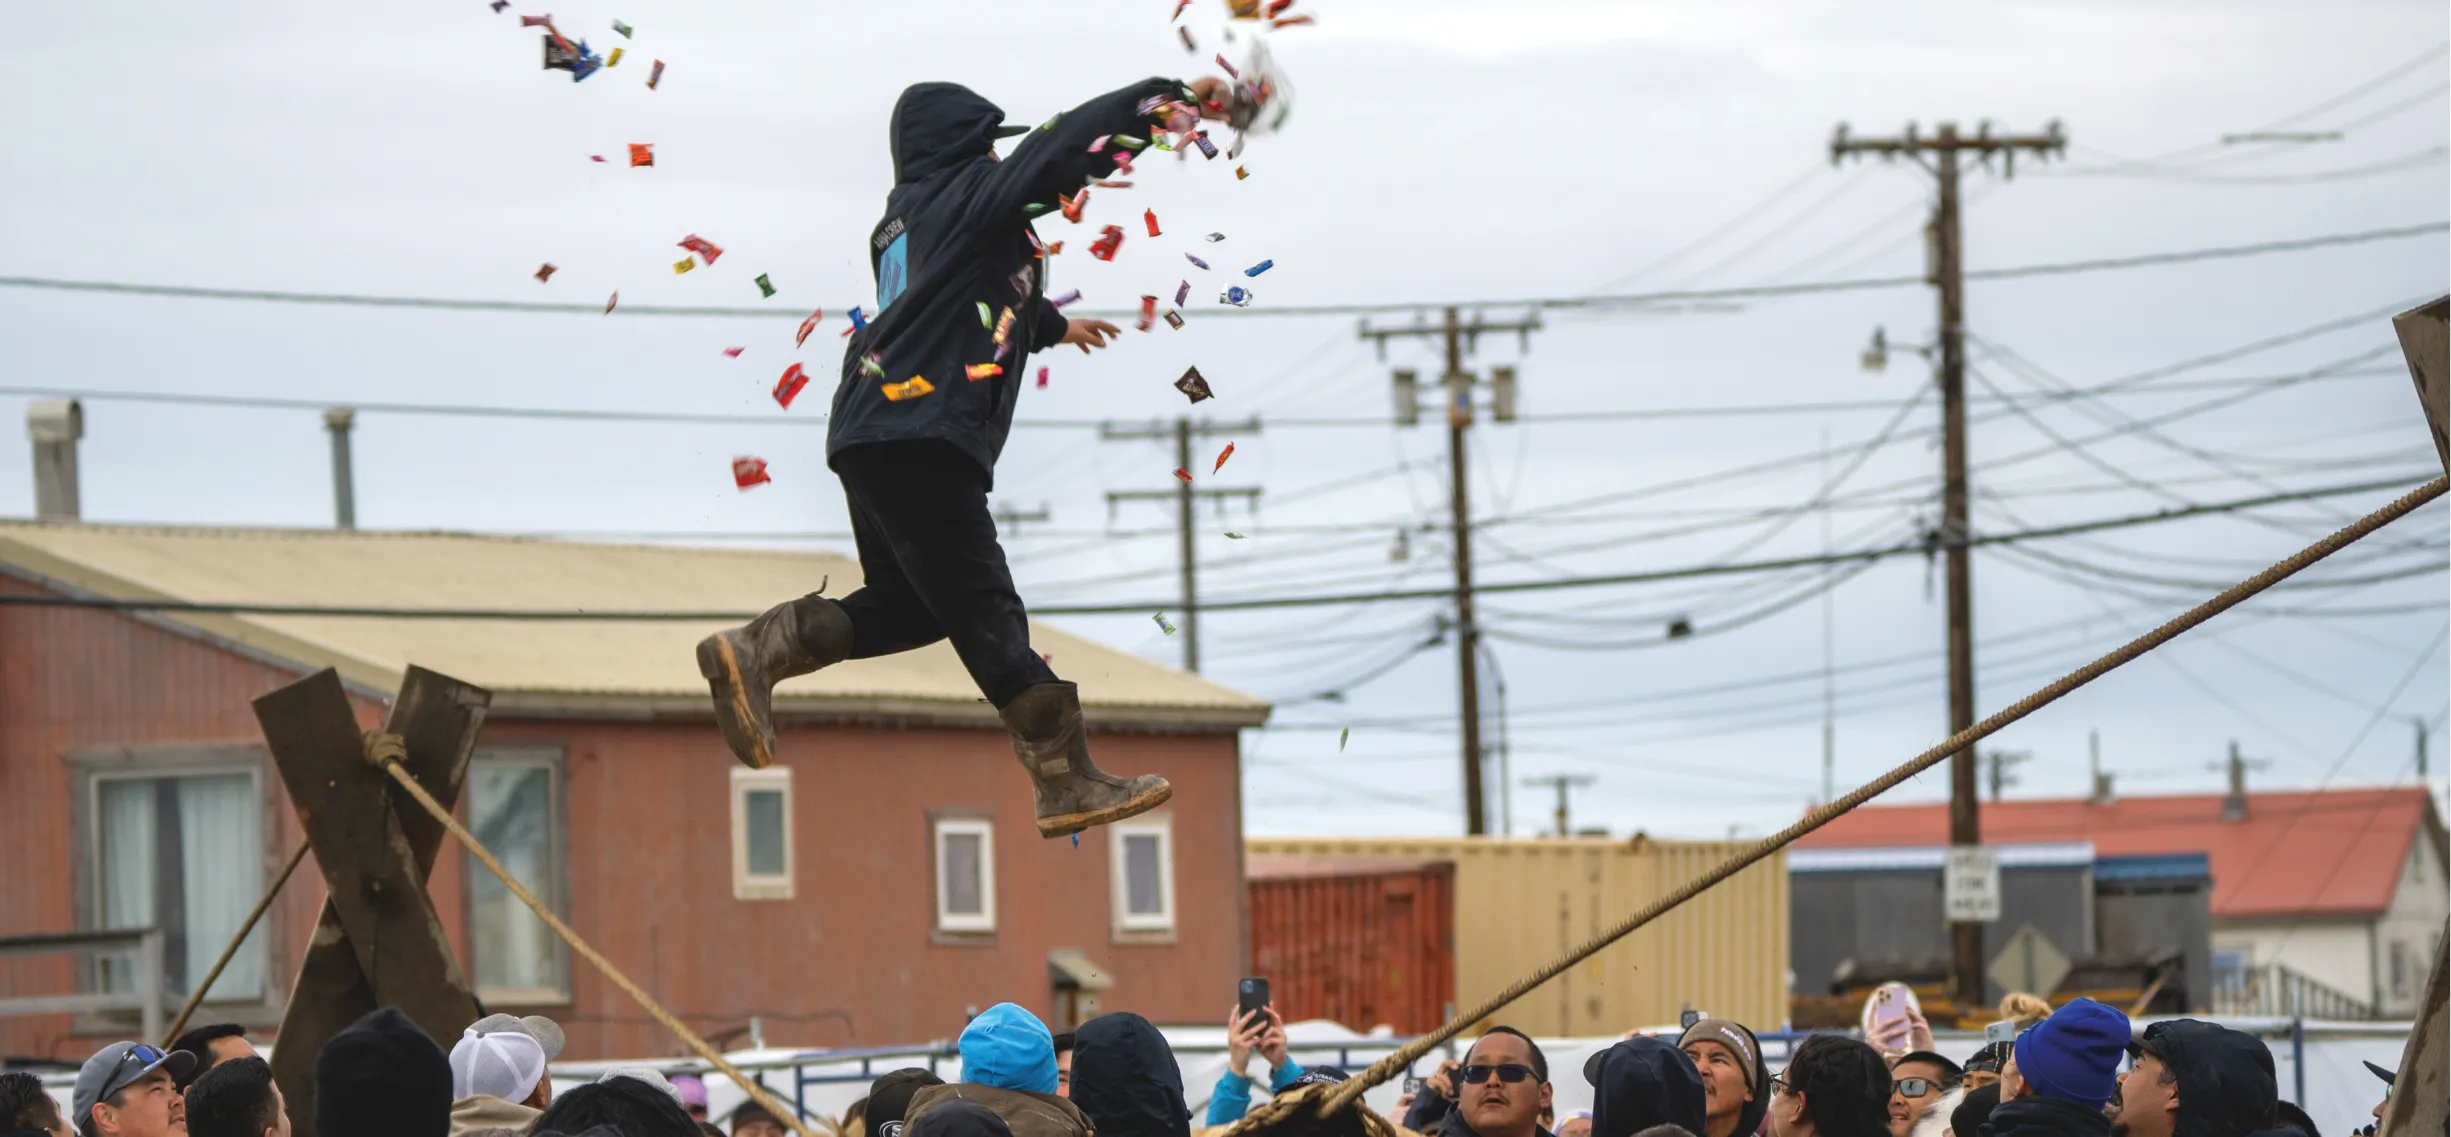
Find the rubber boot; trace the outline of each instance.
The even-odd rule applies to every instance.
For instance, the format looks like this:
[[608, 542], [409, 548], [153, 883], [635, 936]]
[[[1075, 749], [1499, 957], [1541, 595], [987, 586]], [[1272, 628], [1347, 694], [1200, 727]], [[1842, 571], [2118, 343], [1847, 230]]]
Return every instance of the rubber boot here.
[[762, 769], [771, 765], [777, 744], [770, 717], [771, 690], [782, 680], [812, 672], [848, 657], [853, 636], [850, 620], [835, 602], [813, 594], [772, 608], [745, 625], [710, 635], [696, 646], [700, 671], [710, 684], [716, 719], [732, 752], [748, 767]]
[[1014, 752], [1033, 783], [1038, 831], [1046, 838], [1061, 837], [1145, 813], [1171, 799], [1171, 786], [1164, 778], [1151, 774], [1124, 780], [1099, 770], [1090, 759], [1075, 685], [1067, 681], [1033, 685], [1000, 712], [1011, 734]]

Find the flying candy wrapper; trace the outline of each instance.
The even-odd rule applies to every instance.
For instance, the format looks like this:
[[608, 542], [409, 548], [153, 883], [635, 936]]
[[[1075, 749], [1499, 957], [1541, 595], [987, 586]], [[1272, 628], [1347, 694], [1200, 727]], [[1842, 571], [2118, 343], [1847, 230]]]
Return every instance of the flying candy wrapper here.
[[1232, 78], [1239, 79], [1240, 73], [1227, 59], [1221, 52], [1215, 55], [1215, 63]]
[[1119, 134], [1112, 136], [1117, 145], [1133, 150], [1137, 150], [1147, 145], [1147, 141], [1136, 136]]
[[542, 16], [532, 16], [524, 15], [520, 17], [522, 27], [536, 27], [541, 26], [550, 27], [552, 18], [550, 14]]
[[1175, 627], [1166, 618], [1163, 613], [1153, 613], [1152, 618], [1161, 629], [1164, 634], [1171, 635], [1175, 633]]
[[677, 242], [677, 246], [685, 248], [699, 255], [709, 267], [716, 262], [725, 250], [703, 238], [693, 234]]
[[1191, 0], [1177, 0], [1176, 6], [1170, 20], [1178, 20], [1184, 11], [1189, 7]]
[[1227, 531], [1223, 534], [1226, 538], [1239, 540], [1246, 539], [1245, 535], [1232, 531]]
[[551, 275], [557, 271], [557, 266], [548, 262], [541, 265], [534, 275], [539, 282], [548, 282]]
[[1013, 345], [1009, 342], [997, 344], [992, 359], [999, 364], [1009, 353]]
[[1060, 254], [1064, 246], [1065, 242], [1059, 240], [1048, 244], [1045, 250], [1045, 255], [1051, 256]]
[[1007, 344], [1010, 331], [1015, 321], [1015, 314], [1009, 306], [999, 312], [994, 328], [992, 342], [1001, 347]]
[[1235, 446], [1230, 441], [1217, 456], [1212, 472], [1213, 474], [1221, 470], [1223, 464], [1234, 454]]
[[821, 308], [812, 312], [802, 323], [799, 327], [795, 339], [795, 348], [800, 347], [821, 321], [823, 313]]
[[1145, 97], [1136, 106], [1136, 114], [1144, 116], [1152, 114], [1172, 100], [1169, 96], [1161, 95]]
[[1177, 306], [1182, 305], [1187, 299], [1190, 287], [1187, 280], [1180, 283], [1173, 303]]
[[1202, 259], [1188, 252], [1184, 254], [1188, 262], [1205, 271], [1210, 269], [1210, 265]]
[[1158, 221], [1155, 216], [1153, 210], [1146, 210], [1144, 214], [1144, 221], [1150, 237], [1157, 237], [1162, 235]]
[[604, 66], [609, 67], [617, 66], [625, 54], [626, 49], [621, 47], [615, 47], [604, 61]]
[[889, 401], [897, 402], [923, 396], [933, 392], [935, 388], [922, 376], [915, 376], [901, 383], [882, 385], [882, 392]]
[[1107, 136], [1102, 136], [1093, 141], [1085, 150], [1089, 153], [1097, 153], [1101, 151], [1110, 140]]
[[776, 294], [776, 290], [770, 281], [768, 274], [760, 274], [753, 280], [761, 292], [763, 298], [771, 298]]
[[614, 291], [610, 296], [604, 310], [605, 314], [608, 314], [615, 309], [618, 299], [618, 292]]
[[1218, 154], [1218, 149], [1204, 131], [1194, 133], [1192, 140], [1203, 154], [1205, 159], [1214, 160]]
[[1122, 174], [1128, 175], [1133, 173], [1132, 158], [1130, 151], [1119, 148], [1112, 155], [1115, 162], [1115, 171]]
[[1245, 270], [1245, 276], [1250, 277], [1255, 277], [1262, 274], [1273, 266], [1273, 260], [1269, 258]]
[[1315, 21], [1311, 15], [1305, 14], [1272, 20], [1271, 29], [1281, 29], [1287, 27], [1309, 25]]
[[1148, 144], [1159, 150], [1171, 152], [1175, 150], [1173, 146], [1157, 128], [1151, 128]]
[[1238, 165], [1234, 171], [1238, 180], [1245, 180], [1250, 176], [1246, 168]]
[[614, 20], [611, 25], [613, 30], [625, 39], [632, 39], [633, 28], [618, 20]]
[[745, 347], [730, 347], [723, 350], [723, 354], [730, 358], [737, 358], [745, 351]]
[[999, 363], [989, 363], [965, 365], [965, 374], [967, 379], [973, 382], [1002, 375], [1003, 370]]
[[1112, 262], [1124, 238], [1124, 233], [1120, 226], [1108, 225], [1103, 228], [1101, 236], [1091, 247], [1091, 255], [1099, 260]]
[[1213, 232], [1204, 236], [1204, 240], [1211, 243], [1221, 242], [1226, 239], [1226, 235], [1221, 232]]
[[772, 392], [775, 401], [787, 410], [792, 402], [809, 381], [801, 363], [793, 363], [782, 373]]
[[[1227, 104], [1227, 123], [1238, 135], [1235, 151], [1239, 153], [1240, 135], [1265, 135], [1280, 131], [1293, 110], [1293, 90], [1287, 77], [1274, 61], [1264, 39], [1255, 39], [1249, 55], [1239, 71], [1226, 68], [1235, 78]], [[1218, 62], [1225, 63], [1221, 54]]]
[[1350, 735], [1350, 727], [1345, 727], [1340, 731], [1339, 746], [1339, 753], [1343, 752]]
[[580, 53], [576, 46], [556, 35], [549, 32], [543, 39], [543, 69], [574, 71], [580, 59]]
[[1192, 477], [1183, 469], [1179, 467], [1174, 469], [1173, 474], [1180, 480], [1186, 483], [1191, 483]]
[[1208, 383], [1195, 366], [1189, 369], [1173, 384], [1177, 389], [1186, 395], [1190, 402], [1195, 404], [1213, 397], [1213, 392]]
[[646, 85], [651, 90], [656, 89], [665, 66], [664, 62], [660, 60], [655, 60], [652, 66], [650, 77]]
[[848, 318], [854, 331], [866, 329], [867, 322], [860, 307], [856, 306], [848, 312]]
[[1082, 213], [1089, 196], [1085, 188], [1076, 195], [1067, 198], [1059, 194], [1062, 215], [1068, 222], [1079, 223], [1082, 218]]
[[881, 378], [885, 373], [881, 360], [881, 352], [871, 352], [860, 360], [863, 371]]
[[1078, 301], [1081, 297], [1080, 290], [1074, 289], [1059, 297], [1051, 298], [1050, 303], [1053, 308], [1060, 310], [1070, 304]]
[[1036, 379], [1036, 387], [1040, 389], [1044, 389], [1048, 386], [1049, 380], [1049, 368], [1043, 365], [1038, 371]]
[[631, 167], [650, 167], [654, 166], [653, 144], [628, 143]]
[[979, 320], [983, 329], [994, 327], [989, 305], [984, 301], [975, 302]]
[[591, 161], [599, 163], [604, 163], [608, 160], [600, 155], [591, 155]]
[[1132, 188], [1134, 183], [1129, 180], [1098, 179], [1092, 182], [1094, 186], [1102, 188]]
[[1258, 19], [1259, 0], [1225, 0], [1230, 17], [1234, 19]]
[[1156, 312], [1157, 297], [1146, 295], [1141, 297], [1140, 313], [1136, 326], [1137, 330], [1144, 332], [1152, 330]]
[[1188, 28], [1178, 26], [1178, 33], [1186, 53], [1197, 54], [1197, 45]]
[[1252, 292], [1239, 286], [1232, 286], [1220, 293], [1220, 302], [1238, 307], [1247, 307], [1252, 301], [1254, 297]]
[[1185, 321], [1181, 314], [1177, 311], [1170, 309], [1163, 317], [1172, 330], [1180, 330], [1184, 325]]
[[761, 458], [743, 456], [732, 459], [732, 470], [737, 488], [744, 491], [756, 485], [769, 483], [771, 479], [767, 471], [767, 463]]
[[490, 7], [497, 13], [504, 11], [509, 5], [509, 0], [491, 0]]
[[604, 65], [601, 57], [595, 56], [582, 39], [578, 45], [577, 55], [571, 67], [574, 83], [583, 80]]
[[691, 272], [697, 263], [691, 258], [685, 257], [674, 263], [673, 268], [676, 275]]

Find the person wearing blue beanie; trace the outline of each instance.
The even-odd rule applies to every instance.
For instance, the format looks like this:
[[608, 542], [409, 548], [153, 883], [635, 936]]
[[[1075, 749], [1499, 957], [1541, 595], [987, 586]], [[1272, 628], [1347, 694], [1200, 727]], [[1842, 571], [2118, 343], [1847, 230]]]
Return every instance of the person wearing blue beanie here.
[[2020, 1034], [2013, 1047], [2019, 1073], [2031, 1094], [2080, 1103], [2100, 1112], [2114, 1092], [2119, 1065], [2132, 1039], [2132, 1025], [2125, 1014], [2088, 998], [2077, 998], [2057, 1010], [2042, 1022]]
[[1035, 1015], [1010, 1002], [993, 1005], [969, 1023], [958, 1038], [963, 1080], [971, 1084], [1048, 1094], [1056, 1092], [1058, 1081], [1052, 1033]]

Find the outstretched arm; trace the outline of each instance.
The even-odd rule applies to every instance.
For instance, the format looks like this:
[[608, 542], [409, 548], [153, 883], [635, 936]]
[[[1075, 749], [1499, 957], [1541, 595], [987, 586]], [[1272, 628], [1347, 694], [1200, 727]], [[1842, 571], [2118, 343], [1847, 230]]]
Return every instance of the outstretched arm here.
[[[1193, 102], [1202, 118], [1222, 119], [1227, 89], [1224, 81], [1208, 76], [1187, 84], [1156, 76], [1096, 97], [1060, 115], [1025, 137], [991, 175], [991, 207], [998, 217], [1024, 216], [1033, 203], [1047, 212], [1057, 208], [1061, 198], [1115, 169], [1116, 135], [1145, 140], [1151, 128], [1164, 122], [1160, 113], [1139, 108], [1151, 99]], [[1088, 148], [1102, 137], [1109, 140], [1094, 153]]]

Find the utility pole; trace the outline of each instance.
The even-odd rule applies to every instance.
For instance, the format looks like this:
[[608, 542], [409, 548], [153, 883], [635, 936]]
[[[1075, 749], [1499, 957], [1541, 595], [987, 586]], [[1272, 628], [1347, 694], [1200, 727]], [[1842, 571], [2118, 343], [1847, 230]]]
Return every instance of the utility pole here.
[[1571, 789], [1588, 786], [1594, 783], [1595, 779], [1592, 775], [1572, 775], [1562, 774], [1542, 777], [1527, 777], [1522, 783], [1528, 787], [1549, 786], [1554, 788], [1556, 796], [1554, 819], [1554, 837], [1571, 837], [1569, 799]]
[[[1903, 135], [1889, 138], [1852, 138], [1844, 123], [1835, 130], [1830, 149], [1834, 166], [1852, 154], [1877, 153], [1888, 159], [1903, 155], [1932, 172], [1937, 182], [1937, 205], [1927, 230], [1930, 280], [1940, 293], [1938, 339], [1943, 435], [1943, 518], [1939, 536], [1946, 558], [1950, 733], [1961, 732], [1975, 723], [1971, 617], [1966, 430], [1965, 426], [1963, 272], [1959, 186], [1961, 153], [1970, 153], [1983, 165], [1995, 154], [2002, 156], [2004, 176], [2013, 177], [2015, 157], [2021, 151], [2041, 157], [2064, 155], [2066, 139], [2056, 120], [2041, 135], [1993, 135], [1987, 122], [1971, 137], [1961, 135], [1955, 123], [1941, 122], [1932, 137], [1921, 137], [1911, 123]], [[1983, 927], [1974, 921], [1953, 924], [1953, 1003], [1962, 1012], [1981, 1006], [1985, 989]], [[1970, 748], [1951, 756], [1950, 845], [1972, 846], [1981, 844], [1976, 759]]]
[[[1177, 505], [1181, 598], [1181, 632], [1185, 670], [1196, 673], [1200, 670], [1196, 535], [1193, 527], [1195, 499], [1221, 500], [1232, 496], [1255, 502], [1262, 490], [1255, 488], [1194, 488], [1193, 482], [1178, 477], [1176, 487], [1168, 491], [1128, 491], [1107, 493], [1111, 515], [1117, 503], [1129, 500], [1173, 500]], [[1205, 419], [1196, 423], [1188, 417], [1178, 417], [1170, 427], [1160, 421], [1144, 427], [1121, 428], [1109, 423], [1101, 426], [1101, 438], [1106, 441], [1173, 439], [1178, 470], [1198, 478], [1191, 447], [1195, 437], [1256, 435], [1262, 426], [1256, 418], [1236, 423], [1213, 423]]]
[[2423, 716], [2409, 716], [2415, 732], [2415, 769], [2418, 780], [2422, 784], [2428, 780], [2428, 741], [2428, 722]]
[[[1477, 313], [1465, 324], [1454, 307], [1444, 309], [1442, 325], [1433, 328], [1417, 320], [1411, 328], [1373, 329], [1365, 321], [1359, 330], [1361, 338], [1374, 340], [1383, 360], [1387, 339], [1441, 337], [1444, 343], [1445, 371], [1441, 379], [1447, 406], [1455, 616], [1458, 635], [1459, 709], [1467, 835], [1480, 836], [1487, 833], [1479, 702], [1479, 636], [1473, 605], [1470, 503], [1468, 487], [1467, 432], [1474, 420], [1473, 390], [1478, 378], [1463, 366], [1467, 352], [1475, 353], [1481, 333], [1515, 333], [1527, 352], [1530, 332], [1542, 328], [1537, 311], [1513, 323], [1488, 323]], [[1514, 367], [1500, 366], [1491, 368], [1492, 418], [1499, 423], [1514, 422], [1516, 386]], [[1393, 374], [1397, 424], [1417, 425], [1420, 415], [1415, 371], [1398, 368]]]

